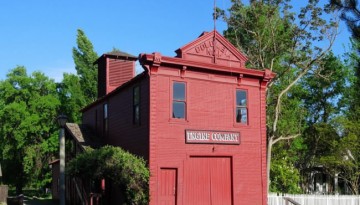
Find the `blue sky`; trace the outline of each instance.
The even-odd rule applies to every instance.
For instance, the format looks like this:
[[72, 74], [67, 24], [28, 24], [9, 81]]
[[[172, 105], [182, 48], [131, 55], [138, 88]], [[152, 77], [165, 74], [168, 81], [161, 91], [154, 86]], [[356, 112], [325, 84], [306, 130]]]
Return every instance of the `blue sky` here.
[[[0, 1], [0, 80], [5, 79], [7, 73], [18, 65], [25, 66], [29, 74], [35, 70], [44, 72], [48, 76], [60, 82], [63, 72], [75, 72], [72, 56], [72, 49], [76, 44], [76, 32], [78, 28], [82, 29], [93, 44], [98, 55], [110, 51], [115, 47], [121, 50], [135, 55], [157, 51], [164, 55], [173, 56], [176, 49], [195, 39], [204, 31], [211, 31], [213, 27], [212, 15], [213, 9], [213, 0], [110, 0], [106, 1], [82, 0], [35, 0], [29, 1], [13, 0], [9, 1]], [[347, 45], [349, 35], [346, 28], [342, 23], [341, 33], [333, 49], [336, 54], [344, 53], [343, 44]], [[230, 0], [217, 0], [217, 6], [221, 8], [226, 9], [230, 7]], [[217, 20], [217, 30], [221, 33], [226, 27], [225, 23]]]

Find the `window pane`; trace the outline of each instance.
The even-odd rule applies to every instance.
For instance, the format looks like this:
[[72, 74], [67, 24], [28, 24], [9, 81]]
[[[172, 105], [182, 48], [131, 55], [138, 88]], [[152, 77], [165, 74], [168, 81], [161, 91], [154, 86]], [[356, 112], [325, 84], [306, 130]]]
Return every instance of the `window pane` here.
[[245, 106], [247, 105], [246, 92], [241, 90], [237, 90], [236, 93], [236, 105], [239, 106]]
[[133, 91], [134, 105], [140, 104], [139, 103], [140, 98], [139, 87], [135, 87]]
[[243, 123], [247, 123], [247, 108], [241, 108], [241, 122]]
[[243, 123], [247, 123], [247, 108], [237, 108], [236, 111], [236, 122]]
[[175, 82], [173, 85], [173, 100], [185, 100], [185, 83]]
[[185, 118], [185, 103], [183, 102], [173, 102], [173, 118]]
[[135, 105], [137, 106], [134, 106], [134, 124], [139, 124], [140, 122], [140, 109], [139, 105]]
[[108, 117], [108, 109], [106, 108], [108, 108], [106, 103], [105, 105], [104, 103], [104, 119], [107, 119]]

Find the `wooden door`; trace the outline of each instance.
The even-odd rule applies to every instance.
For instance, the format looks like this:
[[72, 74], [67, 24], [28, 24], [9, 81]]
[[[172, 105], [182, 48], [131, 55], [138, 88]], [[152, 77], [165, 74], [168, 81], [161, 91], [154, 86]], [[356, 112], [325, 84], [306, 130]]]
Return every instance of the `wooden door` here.
[[160, 169], [159, 178], [159, 184], [158, 188], [159, 194], [159, 204], [162, 205], [175, 205], [176, 203], [177, 189], [177, 169], [171, 168], [162, 168]]
[[231, 157], [192, 157], [185, 162], [184, 179], [184, 204], [191, 205], [232, 205], [232, 188]]
[[190, 160], [187, 160], [185, 164], [184, 179], [185, 180], [184, 187], [184, 204], [189, 205], [207, 205], [211, 204], [210, 181], [210, 176], [209, 167], [210, 165], [208, 160], [201, 158], [196, 157], [194, 158], [190, 158]]
[[227, 157], [215, 157], [210, 159], [211, 163], [210, 169], [211, 193], [211, 204], [214, 205], [231, 205], [232, 203], [232, 180], [231, 171], [232, 173], [231, 164], [231, 158]]

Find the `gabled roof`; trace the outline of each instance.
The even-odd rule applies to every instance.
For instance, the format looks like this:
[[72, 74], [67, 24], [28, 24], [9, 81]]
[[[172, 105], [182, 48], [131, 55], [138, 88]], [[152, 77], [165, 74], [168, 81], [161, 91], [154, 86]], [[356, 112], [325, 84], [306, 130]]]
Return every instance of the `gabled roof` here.
[[155, 52], [151, 54], [140, 54], [139, 59], [140, 64], [147, 69], [147, 65], [149, 65], [153, 68], [152, 72], [157, 72], [157, 68], [162, 65], [165, 65], [176, 69], [180, 69], [182, 73], [191, 69], [199, 71], [224, 74], [238, 77], [240, 79], [244, 77], [257, 78], [262, 79], [263, 84], [275, 77], [275, 73], [267, 69], [261, 70], [246, 68], [245, 64], [248, 59], [245, 54], [241, 53], [236, 47], [215, 30], [211, 32], [203, 32], [198, 38], [191, 42], [176, 50], [177, 56], [173, 57], [162, 56], [161, 53]]
[[245, 64], [247, 60], [246, 55], [242, 53], [225, 38], [215, 30], [209, 32], [203, 32], [198, 38], [191, 42], [176, 50], [177, 55], [176, 57], [188, 60], [207, 63], [212, 63], [233, 68], [245, 68]]
[[113, 51], [105, 53], [105, 55], [112, 56], [121, 56], [133, 58], [137, 58], [138, 57], [131, 54], [118, 50], [113, 50]]
[[68, 132], [82, 148], [84, 150], [91, 148], [95, 149], [101, 147], [103, 144], [100, 138], [94, 133], [92, 131], [89, 127], [83, 124], [70, 123], [66, 123], [66, 126], [65, 126]]
[[118, 50], [114, 50], [110, 52], [108, 52], [100, 56], [94, 63], [95, 64], [97, 64], [99, 60], [103, 58], [108, 57], [116, 59], [121, 59], [132, 60], [136, 61], [138, 58], [138, 57], [128, 53]]

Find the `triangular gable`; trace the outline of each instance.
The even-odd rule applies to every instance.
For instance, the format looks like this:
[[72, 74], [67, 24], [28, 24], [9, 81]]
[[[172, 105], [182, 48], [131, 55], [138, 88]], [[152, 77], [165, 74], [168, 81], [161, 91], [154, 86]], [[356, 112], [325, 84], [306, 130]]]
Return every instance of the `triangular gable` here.
[[[212, 63], [220, 65], [227, 66], [233, 68], [245, 68], [245, 62], [247, 61], [247, 57], [243, 54], [234, 46], [226, 39], [220, 34], [215, 30], [211, 32], [205, 32], [202, 34], [195, 40], [182, 47], [176, 51], [177, 57], [182, 58], [188, 60], [201, 62], [208, 63]], [[216, 49], [214, 50], [214, 44]]]

